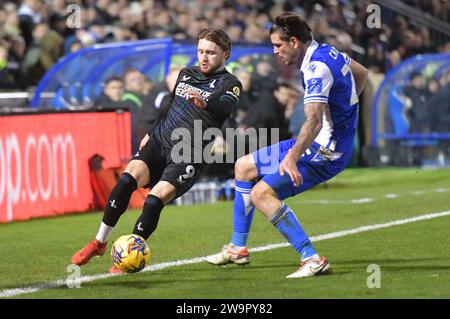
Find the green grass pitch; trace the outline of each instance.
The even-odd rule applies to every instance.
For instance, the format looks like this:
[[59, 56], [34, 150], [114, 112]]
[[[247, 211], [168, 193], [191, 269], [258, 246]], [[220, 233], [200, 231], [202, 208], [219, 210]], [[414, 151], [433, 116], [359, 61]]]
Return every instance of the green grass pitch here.
[[[80, 289], [71, 289], [63, 285], [51, 288], [45, 287], [34, 293], [16, 295], [11, 298], [178, 298], [182, 299], [205, 298], [260, 298], [289, 299], [312, 298], [450, 298], [450, 235], [450, 215], [316, 242], [315, 246], [319, 253], [326, 256], [332, 265], [332, 274], [304, 279], [284, 278], [298, 267], [299, 257], [293, 248], [288, 247], [253, 253], [251, 265], [243, 267], [231, 265], [216, 267], [203, 262], [165, 268], [159, 270], [95, 280], [82, 283]], [[348, 169], [326, 184], [286, 201], [296, 214], [307, 233], [314, 236], [433, 213], [450, 210], [450, 170], [391, 169]], [[33, 287], [60, 279], [65, 280], [70, 274], [67, 270], [71, 255], [96, 235], [102, 213], [86, 213], [0, 225], [0, 295], [9, 289]], [[148, 241], [152, 252], [151, 264], [201, 257], [217, 252], [231, 238], [232, 216], [232, 202], [221, 202], [216, 204], [177, 207], [169, 204], [163, 211], [158, 229]], [[249, 247], [257, 247], [284, 241], [271, 224], [256, 211], [249, 240]], [[110, 266], [109, 245], [105, 256], [93, 259], [81, 269], [81, 276], [104, 274]], [[124, 214], [112, 235], [112, 239], [131, 232], [139, 211], [135, 210]], [[368, 266], [374, 264], [380, 267], [380, 288], [369, 288], [367, 284], [369, 276]]]

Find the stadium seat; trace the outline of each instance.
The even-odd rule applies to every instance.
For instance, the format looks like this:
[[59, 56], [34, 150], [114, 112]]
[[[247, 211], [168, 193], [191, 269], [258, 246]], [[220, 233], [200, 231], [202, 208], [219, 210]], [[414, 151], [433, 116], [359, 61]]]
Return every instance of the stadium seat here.
[[405, 107], [404, 103], [401, 98], [401, 93], [399, 88], [394, 88], [394, 86], [390, 92], [389, 97], [390, 115], [393, 127], [394, 132], [398, 135], [402, 135], [408, 133], [410, 126], [409, 122], [405, 114]]
[[66, 99], [65, 94], [66, 96], [65, 88], [63, 87], [59, 87], [61, 88], [58, 88], [52, 101], [52, 105], [55, 109], [59, 110], [64, 109], [68, 109], [70, 104]]
[[82, 100], [81, 87], [81, 83], [79, 82], [74, 82], [76, 83], [72, 83], [69, 88], [70, 100], [71, 104], [76, 105], [81, 105], [83, 104]]

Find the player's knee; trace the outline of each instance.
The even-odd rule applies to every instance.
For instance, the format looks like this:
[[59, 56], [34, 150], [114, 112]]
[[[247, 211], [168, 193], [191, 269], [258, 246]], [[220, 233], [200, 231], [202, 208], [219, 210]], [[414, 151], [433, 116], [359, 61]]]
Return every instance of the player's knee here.
[[238, 159], [235, 164], [235, 178], [241, 181], [250, 181], [255, 178], [257, 177], [257, 171], [256, 166], [251, 160], [251, 155], [247, 155]]
[[150, 195], [153, 195], [159, 198], [160, 198], [163, 203], [168, 203], [172, 201], [176, 197], [177, 191], [176, 187], [170, 183], [166, 181], [159, 181], [151, 190]]
[[242, 160], [242, 158], [239, 158], [236, 162], [234, 168], [235, 174], [235, 178], [239, 180], [242, 180], [242, 177], [245, 176], [245, 165], [243, 165]]
[[257, 207], [261, 206], [260, 205], [269, 194], [269, 189], [268, 191], [267, 187], [261, 186], [261, 184], [256, 184], [252, 189], [250, 193], [250, 198], [252, 203]]
[[126, 170], [125, 171], [136, 179], [137, 184], [138, 188], [146, 185], [150, 182], [149, 178], [149, 169], [148, 169], [146, 164], [142, 161], [136, 160], [132, 160], [127, 166]]

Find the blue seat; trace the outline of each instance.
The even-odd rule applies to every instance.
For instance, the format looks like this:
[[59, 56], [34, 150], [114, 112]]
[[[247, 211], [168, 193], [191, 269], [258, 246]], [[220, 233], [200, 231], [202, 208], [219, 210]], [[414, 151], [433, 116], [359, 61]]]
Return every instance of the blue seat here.
[[66, 92], [65, 87], [61, 87], [59, 88], [58, 88], [52, 101], [52, 104], [54, 108], [59, 110], [64, 109], [68, 109], [70, 104], [66, 99], [65, 94]]

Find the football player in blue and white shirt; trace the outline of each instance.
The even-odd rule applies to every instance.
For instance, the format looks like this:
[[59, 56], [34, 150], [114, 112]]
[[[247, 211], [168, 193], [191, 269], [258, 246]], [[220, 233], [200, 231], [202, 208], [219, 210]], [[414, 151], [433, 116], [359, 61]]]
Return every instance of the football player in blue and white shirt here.
[[230, 263], [245, 264], [250, 262], [249, 254], [246, 246], [255, 206], [265, 215], [300, 255], [301, 261], [299, 269], [287, 277], [292, 278], [307, 277], [327, 272], [331, 267], [326, 258], [317, 254], [309, 238], [302, 228], [293, 212], [282, 200], [303, 192], [334, 177], [344, 169], [351, 159], [357, 123], [358, 109], [358, 97], [365, 85], [367, 78], [367, 69], [333, 47], [326, 44], [319, 44], [313, 38], [311, 29], [303, 18], [294, 13], [286, 12], [277, 17], [269, 32], [275, 55], [288, 65], [297, 64], [303, 75], [305, 121], [297, 138], [283, 141], [240, 158], [235, 164], [235, 192], [233, 234], [230, 244], [224, 246], [221, 252], [206, 258], [208, 262], [216, 265]]

